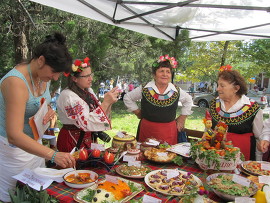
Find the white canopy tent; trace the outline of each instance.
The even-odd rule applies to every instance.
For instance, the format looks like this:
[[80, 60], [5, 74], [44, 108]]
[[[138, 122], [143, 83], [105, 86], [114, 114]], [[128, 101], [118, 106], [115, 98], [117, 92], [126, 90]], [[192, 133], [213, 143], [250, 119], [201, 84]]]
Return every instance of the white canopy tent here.
[[265, 39], [270, 38], [270, 0], [178, 0], [130, 0], [126, 1], [116, 0], [30, 0], [38, 3], [99, 21], [131, 30], [165, 40], [174, 40], [181, 29], [187, 29], [190, 33], [190, 39], [194, 41], [217, 41], [234, 40], [257, 39]]

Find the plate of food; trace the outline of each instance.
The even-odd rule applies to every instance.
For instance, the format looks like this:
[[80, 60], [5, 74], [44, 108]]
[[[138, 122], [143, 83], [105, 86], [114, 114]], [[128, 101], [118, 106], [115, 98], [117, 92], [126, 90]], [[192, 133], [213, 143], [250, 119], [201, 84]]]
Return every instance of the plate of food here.
[[148, 160], [153, 161], [159, 163], [168, 163], [172, 162], [172, 161], [177, 155], [176, 153], [170, 152], [163, 148], [159, 149], [156, 148], [152, 148], [145, 151], [144, 150], [144, 155]]
[[[261, 161], [246, 161], [241, 164], [241, 168], [246, 172], [252, 175], [260, 176], [261, 175], [265, 175], [269, 176], [270, 175], [270, 164], [269, 162]], [[268, 168], [269, 170], [267, 170]]]
[[106, 202], [115, 203], [113, 202], [121, 203], [126, 202], [130, 200], [142, 191], [143, 191], [143, 187], [141, 184], [118, 177], [118, 184], [113, 183], [106, 180], [105, 179], [100, 181], [96, 184], [82, 190], [78, 192], [74, 195], [74, 200], [80, 203], [102, 202]]
[[170, 151], [185, 157], [189, 158], [191, 157], [190, 152], [191, 143], [187, 142], [182, 142], [184, 143], [179, 143], [175, 145], [174, 145], [167, 149], [167, 151]]
[[131, 178], [144, 178], [146, 174], [147, 174], [152, 171], [152, 169], [148, 167], [143, 165], [139, 166], [128, 166], [128, 164], [126, 163], [119, 166], [115, 169], [116, 173], [124, 177]]
[[[194, 175], [189, 172], [182, 171], [174, 169], [162, 169], [160, 170], [155, 170], [147, 174], [144, 179], [146, 184], [151, 188], [156, 191], [163, 194], [167, 195], [182, 196], [193, 194], [198, 192], [199, 191], [199, 187], [203, 185], [201, 181], [198, 177]], [[170, 178], [171, 174], [175, 175]]]
[[63, 176], [64, 181], [67, 186], [74, 188], [85, 188], [95, 184], [97, 182], [98, 178], [98, 174], [93, 171], [89, 170], [74, 170], [67, 173]]
[[252, 181], [246, 178], [242, 177], [241, 176], [242, 182], [250, 183], [246, 185], [237, 183], [237, 181], [234, 181], [234, 176], [238, 176], [234, 174], [224, 173], [216, 173], [207, 177], [206, 181], [209, 186], [213, 191], [214, 193], [223, 199], [229, 201], [233, 201], [238, 197], [248, 197], [252, 196], [257, 192], [258, 188], [258, 186]]

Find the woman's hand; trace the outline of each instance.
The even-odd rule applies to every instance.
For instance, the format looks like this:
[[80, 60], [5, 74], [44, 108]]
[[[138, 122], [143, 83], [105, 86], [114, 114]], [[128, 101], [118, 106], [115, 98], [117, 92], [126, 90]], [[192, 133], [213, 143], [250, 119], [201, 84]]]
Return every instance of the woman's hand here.
[[113, 88], [111, 91], [107, 92], [104, 96], [104, 98], [103, 102], [110, 104], [112, 104], [118, 101], [119, 94], [120, 94], [118, 90], [118, 87]]
[[264, 153], [267, 152], [267, 151], [269, 147], [269, 143], [270, 145], [269, 141], [263, 140], [262, 140], [258, 142], [257, 146], [258, 150]]
[[70, 167], [74, 168], [76, 165], [76, 161], [74, 157], [69, 153], [63, 152], [57, 152], [55, 156], [54, 161], [57, 165], [63, 168], [70, 168]]
[[177, 130], [180, 132], [184, 129], [185, 125], [185, 121], [187, 117], [186, 115], [180, 115], [176, 120], [177, 126]]
[[139, 119], [143, 118], [141, 116], [141, 110], [139, 109], [135, 110], [133, 112], [137, 117]]
[[43, 120], [43, 124], [45, 125], [46, 124], [50, 121], [56, 116], [56, 112], [53, 110], [52, 109], [49, 105], [48, 107], [48, 111], [44, 117]]

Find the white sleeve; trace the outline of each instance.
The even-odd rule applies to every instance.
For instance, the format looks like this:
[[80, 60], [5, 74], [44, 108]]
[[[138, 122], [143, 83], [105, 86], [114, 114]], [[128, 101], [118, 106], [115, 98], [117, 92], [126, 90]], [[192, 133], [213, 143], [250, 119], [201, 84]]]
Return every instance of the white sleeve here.
[[263, 122], [263, 128], [262, 133], [260, 138], [262, 139], [260, 140], [266, 140], [270, 142], [270, 118], [268, 119]]
[[186, 92], [180, 88], [180, 95], [179, 100], [182, 104], [181, 113], [180, 115], [190, 115], [194, 112], [192, 111], [191, 110], [191, 109], [193, 105], [193, 101], [191, 95], [190, 95]]
[[260, 109], [257, 113], [252, 124], [253, 133], [255, 137], [256, 138], [260, 138], [261, 140], [261, 135], [263, 128], [263, 111]]
[[130, 92], [129, 92], [125, 94], [123, 99], [124, 103], [128, 109], [129, 112], [131, 112], [140, 108], [138, 106], [136, 103], [136, 101], [138, 101], [142, 99], [142, 87], [140, 84], [140, 86]]
[[78, 95], [74, 93], [72, 94], [65, 92], [67, 94], [60, 95], [60, 96], [57, 102], [58, 106], [59, 119], [60, 119], [63, 124], [72, 124], [76, 126], [84, 131], [99, 131], [110, 130], [111, 128], [110, 122], [106, 115], [103, 111], [101, 107], [99, 106], [91, 112], [89, 112], [89, 107], [85, 101], [81, 99]]

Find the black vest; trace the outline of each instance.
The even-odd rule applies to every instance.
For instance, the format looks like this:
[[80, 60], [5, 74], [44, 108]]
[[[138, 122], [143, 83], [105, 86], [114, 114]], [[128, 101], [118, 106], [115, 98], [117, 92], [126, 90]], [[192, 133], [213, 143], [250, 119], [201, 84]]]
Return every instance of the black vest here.
[[239, 134], [250, 133], [252, 133], [252, 124], [255, 117], [260, 108], [257, 102], [253, 100], [250, 101], [252, 105], [245, 105], [240, 109], [236, 112], [229, 113], [222, 110], [221, 108], [221, 104], [219, 100], [220, 99], [213, 99], [211, 102], [209, 111], [212, 117], [213, 128], [216, 126], [219, 121], [221, 121], [225, 122], [228, 126], [228, 132]]
[[165, 94], [159, 94], [155, 92], [153, 88], [149, 87], [147, 88], [143, 88], [142, 95], [141, 106], [142, 118], [152, 122], [167, 123], [172, 121], [175, 120], [176, 116], [176, 112], [180, 95], [180, 91], [179, 87], [176, 87], [177, 91], [177, 92], [171, 90]]

